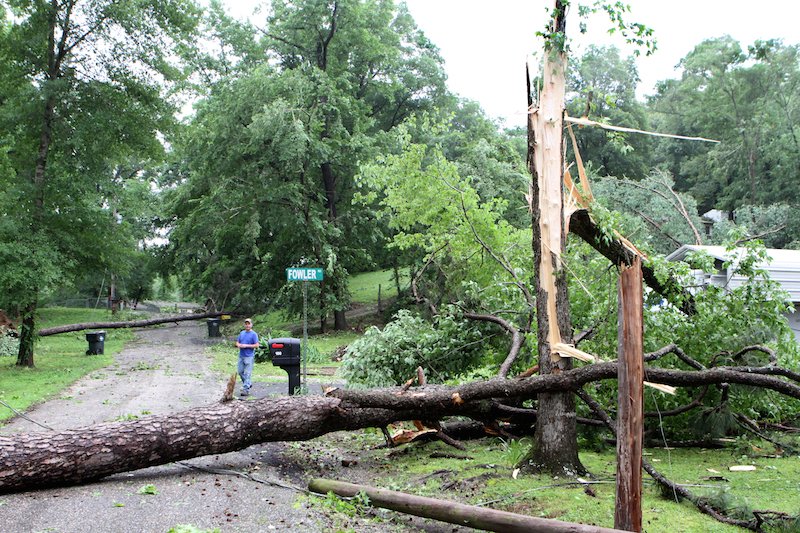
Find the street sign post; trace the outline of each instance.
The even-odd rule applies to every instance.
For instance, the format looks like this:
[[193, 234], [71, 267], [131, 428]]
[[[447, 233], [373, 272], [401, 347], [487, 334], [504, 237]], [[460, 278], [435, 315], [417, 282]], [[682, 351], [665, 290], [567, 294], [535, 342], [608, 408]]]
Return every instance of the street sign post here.
[[316, 268], [294, 267], [286, 269], [287, 281], [322, 281], [324, 277], [324, 272], [322, 268]]
[[324, 270], [321, 268], [297, 267], [286, 268], [287, 281], [303, 281], [303, 343], [301, 349], [302, 371], [302, 378], [301, 389], [303, 394], [308, 393], [307, 378], [307, 346], [308, 342], [307, 299], [307, 287], [309, 281], [320, 282], [324, 280]]

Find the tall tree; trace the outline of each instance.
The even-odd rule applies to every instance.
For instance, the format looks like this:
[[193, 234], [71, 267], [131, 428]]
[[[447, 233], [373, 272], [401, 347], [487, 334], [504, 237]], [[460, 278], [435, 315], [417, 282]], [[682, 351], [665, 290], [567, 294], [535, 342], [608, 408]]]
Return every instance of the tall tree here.
[[[538, 349], [540, 373], [544, 375], [570, 370], [573, 363], [569, 357], [561, 357], [559, 346], [572, 343], [571, 322], [566, 277], [562, 256], [566, 246], [566, 233], [562, 189], [564, 164], [563, 119], [565, 106], [567, 55], [564, 46], [567, 2], [556, 0], [549, 28], [550, 38], [546, 39], [542, 89], [539, 100], [528, 114], [528, 163], [532, 176], [529, 199], [532, 216], [533, 238], [532, 243], [535, 278]], [[568, 393], [544, 393], [537, 396], [539, 408], [533, 447], [524, 459], [523, 465], [528, 470], [545, 470], [560, 474], [573, 475], [585, 471], [578, 457], [574, 396]]]
[[[219, 83], [211, 97], [201, 106], [192, 136], [186, 139], [186, 158], [191, 175], [176, 197], [175, 254], [192, 254], [195, 246], [188, 237], [190, 219], [196, 229], [201, 219], [219, 217], [228, 227], [200, 223], [209, 230], [202, 254], [212, 259], [201, 263], [187, 263], [196, 280], [213, 281], [213, 271], [228, 271], [228, 284], [236, 284], [239, 300], [253, 302], [252, 293], [280, 287], [285, 266], [314, 262], [327, 270], [318, 295], [322, 317], [332, 312], [336, 329], [346, 325], [344, 312], [349, 303], [346, 285], [348, 267], [363, 261], [364, 243], [374, 235], [367, 214], [350, 208], [358, 160], [369, 157], [376, 133], [390, 129], [412, 114], [428, 108], [445, 93], [443, 68], [437, 50], [418, 29], [403, 5], [396, 7], [391, 0], [304, 0], [300, 2], [276, 1], [263, 32], [261, 68], [231, 76]], [[229, 239], [232, 225], [249, 219], [248, 232], [237, 232], [244, 244], [215, 246]], [[203, 202], [227, 193], [228, 199], [214, 204], [214, 213], [200, 211], [190, 202], [205, 195]], [[235, 183], [241, 189], [243, 177], [261, 201], [248, 203], [246, 193], [228, 192]], [[245, 61], [249, 64], [255, 61], [251, 53]], [[219, 146], [227, 152], [219, 157]]]
[[[539, 371], [543, 374], [559, 373], [572, 368], [571, 357], [579, 354], [571, 347], [572, 333], [566, 270], [564, 263], [566, 247], [566, 230], [563, 199], [564, 153], [563, 131], [566, 91], [567, 48], [566, 19], [569, 0], [556, 0], [545, 32], [539, 34], [544, 38], [545, 55], [542, 70], [542, 86], [538, 101], [534, 101], [529, 86], [528, 139], [528, 163], [532, 176], [529, 196], [533, 234], [532, 242], [535, 277]], [[575, 474], [584, 470], [578, 456], [574, 397], [568, 393], [545, 393], [538, 396], [539, 407], [533, 447], [521, 463], [526, 469]], [[615, 26], [628, 40], [652, 49], [651, 30], [639, 23], [627, 23], [623, 14], [630, 8], [620, 3], [596, 2], [593, 9], [606, 11]]]
[[800, 198], [794, 185], [800, 174], [800, 58], [798, 45], [785, 45], [778, 40], [758, 41], [745, 51], [733, 37], [724, 37], [703, 41], [681, 60], [683, 72], [681, 79], [662, 81], [650, 104], [659, 128], [681, 134], [704, 136], [720, 140], [716, 145], [670, 141], [660, 142], [659, 159], [675, 177], [678, 189], [692, 191], [703, 211], [716, 207], [731, 211], [744, 204], [765, 205], [780, 202], [799, 203]]
[[190, 0], [66, 0], [1, 2], [2, 9], [14, 13], [9, 26], [0, 34], [4, 73], [0, 101], [0, 118], [11, 170], [1, 201], [5, 216], [0, 232], [0, 270], [4, 287], [3, 304], [23, 316], [18, 364], [32, 367], [36, 309], [42, 297], [58, 283], [68, 282], [86, 268], [104, 268], [115, 261], [105, 246], [117, 240], [116, 223], [106, 203], [106, 184], [114, 176], [114, 167], [132, 154], [157, 156], [163, 149], [157, 134], [170, 128], [175, 106], [165, 98], [168, 85], [184, 75], [173, 63], [177, 43], [190, 37], [199, 12]]

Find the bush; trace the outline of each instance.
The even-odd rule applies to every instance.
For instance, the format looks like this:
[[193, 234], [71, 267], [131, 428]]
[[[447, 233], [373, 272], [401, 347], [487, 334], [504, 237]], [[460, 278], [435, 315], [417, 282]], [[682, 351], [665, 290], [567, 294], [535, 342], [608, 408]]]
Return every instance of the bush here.
[[16, 338], [9, 335], [4, 334], [0, 334], [0, 357], [5, 356], [17, 356], [19, 348], [19, 340]]
[[432, 323], [406, 310], [400, 310], [393, 319], [382, 331], [373, 326], [364, 335], [349, 346], [343, 358], [342, 373], [349, 383], [371, 387], [398, 385], [415, 375], [416, 368], [420, 366], [424, 369], [429, 382], [441, 383], [470, 371], [480, 364], [483, 353], [480, 332], [467, 322], [447, 316], [436, 318]]

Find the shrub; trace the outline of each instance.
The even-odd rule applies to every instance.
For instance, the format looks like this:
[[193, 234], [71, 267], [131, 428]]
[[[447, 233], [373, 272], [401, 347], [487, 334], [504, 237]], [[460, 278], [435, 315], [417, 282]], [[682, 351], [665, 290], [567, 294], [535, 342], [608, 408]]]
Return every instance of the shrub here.
[[5, 356], [17, 356], [19, 348], [19, 340], [16, 338], [9, 335], [3, 334], [0, 331], [0, 357]]
[[349, 346], [343, 358], [342, 373], [349, 383], [371, 387], [398, 385], [415, 375], [416, 367], [422, 366], [429, 381], [441, 383], [464, 374], [480, 364], [483, 353], [480, 332], [469, 323], [449, 316], [436, 317], [432, 323], [406, 310], [400, 310], [394, 319], [381, 330], [373, 326], [364, 335]]

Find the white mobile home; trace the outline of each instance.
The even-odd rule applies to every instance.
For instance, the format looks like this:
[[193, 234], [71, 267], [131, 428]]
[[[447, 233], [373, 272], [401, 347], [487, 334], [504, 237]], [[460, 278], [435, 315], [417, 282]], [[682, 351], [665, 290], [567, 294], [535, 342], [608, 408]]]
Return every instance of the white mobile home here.
[[[800, 250], [766, 249], [770, 260], [759, 267], [767, 271], [771, 279], [778, 282], [784, 290], [788, 292], [790, 300], [795, 308], [795, 312], [787, 314], [787, 318], [796, 338], [800, 341], [800, 300]], [[705, 284], [711, 284], [723, 287], [735, 288], [744, 283], [745, 277], [734, 274], [724, 267], [724, 263], [732, 259], [736, 260], [737, 250], [728, 251], [721, 246], [684, 245], [666, 257], [669, 261], [683, 261], [690, 252], [698, 252], [703, 251], [715, 259], [715, 271], [710, 273], [697, 272], [698, 278]]]

